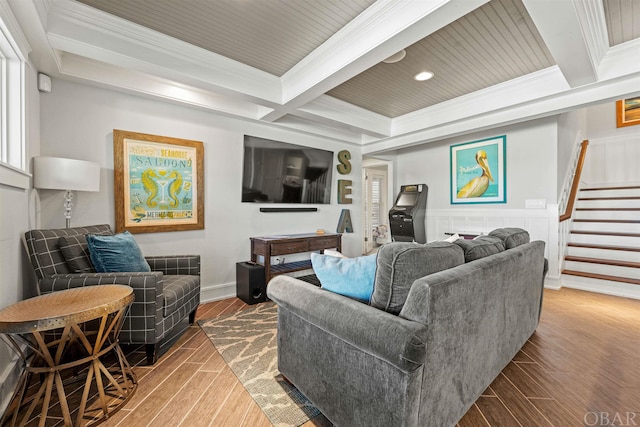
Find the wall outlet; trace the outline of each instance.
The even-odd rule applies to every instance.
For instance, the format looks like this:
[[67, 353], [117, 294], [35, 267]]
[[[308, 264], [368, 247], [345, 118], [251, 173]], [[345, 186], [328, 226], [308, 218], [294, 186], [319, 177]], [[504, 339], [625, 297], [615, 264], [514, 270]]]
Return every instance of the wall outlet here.
[[527, 199], [529, 200], [525, 200], [525, 205], [526, 209], [546, 209], [546, 200], [544, 199]]

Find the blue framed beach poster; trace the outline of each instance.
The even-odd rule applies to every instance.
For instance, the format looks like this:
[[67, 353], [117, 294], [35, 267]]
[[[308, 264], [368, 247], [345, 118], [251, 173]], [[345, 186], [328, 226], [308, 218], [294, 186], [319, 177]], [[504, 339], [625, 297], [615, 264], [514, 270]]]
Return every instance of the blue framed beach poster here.
[[451, 204], [471, 204], [506, 203], [506, 135], [489, 138], [450, 146], [450, 196]]

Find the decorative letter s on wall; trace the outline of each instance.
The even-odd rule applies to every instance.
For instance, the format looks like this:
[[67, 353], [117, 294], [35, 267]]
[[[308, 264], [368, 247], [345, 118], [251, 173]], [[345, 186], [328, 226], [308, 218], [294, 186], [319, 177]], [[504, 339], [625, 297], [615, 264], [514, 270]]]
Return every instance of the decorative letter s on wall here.
[[339, 164], [337, 165], [337, 169], [340, 174], [345, 175], [350, 173], [352, 169], [351, 162], [350, 164], [351, 155], [348, 150], [343, 150], [338, 153], [338, 158]]

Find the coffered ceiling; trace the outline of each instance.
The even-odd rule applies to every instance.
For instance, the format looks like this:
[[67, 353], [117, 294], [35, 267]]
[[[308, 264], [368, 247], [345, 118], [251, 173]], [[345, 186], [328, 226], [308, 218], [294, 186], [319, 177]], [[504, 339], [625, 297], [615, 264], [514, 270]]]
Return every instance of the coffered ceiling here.
[[[38, 68], [61, 78], [81, 80], [181, 103], [227, 116], [355, 144], [368, 155], [487, 128], [553, 115], [592, 104], [640, 94], [640, 1], [623, 0], [234, 0], [8, 0], [32, 47], [32, 57]], [[433, 71], [434, 78], [420, 83], [412, 77], [420, 71]], [[404, 49], [406, 56], [396, 64], [382, 61]]]

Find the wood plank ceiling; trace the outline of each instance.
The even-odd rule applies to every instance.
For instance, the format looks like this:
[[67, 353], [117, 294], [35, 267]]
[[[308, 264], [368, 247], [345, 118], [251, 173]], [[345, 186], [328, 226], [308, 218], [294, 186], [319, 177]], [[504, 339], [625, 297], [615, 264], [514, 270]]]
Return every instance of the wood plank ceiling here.
[[640, 37], [640, 3], [636, 0], [604, 0], [604, 9], [610, 46], [615, 46]]
[[[405, 59], [395, 64], [380, 63], [327, 92], [331, 96], [374, 112], [393, 118], [473, 92], [552, 66], [555, 62], [521, 0], [493, 0], [458, 20], [408, 47]], [[375, 1], [371, 0], [344, 1], [334, 0], [219, 1], [191, 0], [186, 3], [173, 0], [77, 0], [93, 7], [280, 77]], [[639, 13], [625, 13], [626, 9], [640, 8], [639, 2], [624, 0], [604, 0], [610, 43], [616, 45], [640, 36], [640, 22], [633, 21]], [[428, 82], [417, 82], [412, 77], [421, 70], [432, 71], [436, 76]]]
[[[572, 106], [600, 100], [634, 94], [633, 81], [640, 68], [632, 54], [640, 36], [640, 0], [558, 0], [552, 5], [542, 0], [472, 0], [422, 1], [358, 0], [214, 0], [34, 0], [50, 6], [49, 18], [41, 20], [54, 56], [61, 52], [67, 56], [54, 60], [62, 74], [105, 80], [91, 60], [113, 66], [108, 78], [116, 85], [131, 87], [124, 71], [131, 68], [130, 79], [136, 80], [135, 71], [210, 92], [207, 108], [322, 135], [328, 131], [335, 138], [366, 144], [378, 138], [400, 137], [401, 133], [416, 133], [436, 124], [462, 120], [449, 107], [478, 105], [488, 111], [506, 111], [509, 104], [525, 104], [539, 97], [549, 101], [523, 113], [532, 118], [567, 111]], [[560, 103], [559, 96], [569, 96], [580, 87], [603, 86], [624, 76], [617, 94], [606, 89], [589, 100], [583, 97]], [[381, 59], [403, 48], [407, 52], [404, 59], [394, 64], [382, 63]], [[420, 83], [412, 78], [420, 71], [432, 71], [435, 77]], [[154, 91], [151, 83], [139, 92]], [[434, 108], [442, 108], [441, 114], [431, 114]], [[173, 44], [166, 36], [181, 41]], [[437, 138], [438, 132], [427, 136]]]
[[347, 2], [336, 0], [316, 0], [222, 1], [200, 0], [179, 1], [173, 0], [78, 0], [85, 4], [130, 21], [275, 75], [279, 77], [328, 39], [336, 32], [372, 4], [376, 0], [351, 0]]
[[[380, 63], [328, 92], [332, 96], [389, 117], [396, 117], [513, 79], [555, 65], [554, 60], [520, 0], [494, 0], [407, 48], [405, 60], [392, 64]], [[434, 72], [434, 78], [425, 82], [419, 82], [413, 79], [414, 75], [422, 71]]]

